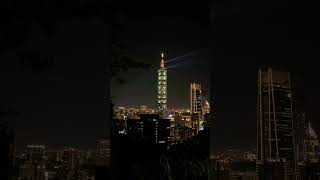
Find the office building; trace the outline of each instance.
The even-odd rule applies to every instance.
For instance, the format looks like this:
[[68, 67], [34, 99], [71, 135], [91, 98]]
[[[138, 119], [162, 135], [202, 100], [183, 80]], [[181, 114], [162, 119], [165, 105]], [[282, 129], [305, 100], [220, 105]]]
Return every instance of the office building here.
[[41, 145], [27, 145], [26, 150], [27, 159], [28, 159], [34, 162], [40, 162], [44, 160], [45, 160], [46, 156], [45, 153], [46, 155], [46, 150], [45, 146]]
[[203, 111], [202, 106], [202, 98], [201, 85], [196, 83], [191, 83], [190, 86], [190, 109], [191, 113], [197, 113], [202, 114]]
[[161, 119], [159, 115], [157, 114], [141, 114], [139, 120], [136, 120], [132, 119], [128, 120], [128, 136], [133, 138], [137, 141], [136, 142], [153, 145], [156, 144], [161, 148], [166, 149], [168, 146], [170, 139], [170, 119]]
[[295, 125], [295, 145], [297, 157], [297, 162], [301, 162], [306, 160], [306, 141], [307, 135], [306, 133], [308, 128], [308, 124], [306, 120], [306, 116], [305, 113], [295, 113], [294, 119]]
[[100, 139], [102, 140], [98, 140], [97, 143], [96, 155], [97, 163], [101, 165], [109, 166], [110, 164], [110, 140], [108, 139]]
[[191, 83], [190, 86], [190, 103], [191, 119], [193, 123], [192, 128], [194, 129], [196, 134], [198, 133], [200, 126], [200, 121], [203, 120], [203, 108], [202, 103], [203, 105], [202, 98], [201, 85], [196, 83]]
[[20, 167], [20, 171], [19, 175], [21, 179], [28, 180], [34, 180], [35, 178], [34, 167], [32, 161], [28, 160], [29, 161], [25, 161], [23, 165]]
[[110, 179], [110, 163], [111, 159], [110, 154], [110, 139], [101, 139], [97, 141], [96, 150], [96, 155], [95, 172], [95, 179], [98, 180]]
[[78, 165], [78, 151], [76, 149], [72, 148], [65, 148], [64, 150], [62, 159], [63, 159], [64, 168], [68, 170], [68, 171], [72, 171], [76, 169]]
[[290, 78], [290, 72], [273, 71], [270, 67], [266, 70], [259, 70], [258, 75], [258, 93], [257, 116], [257, 172], [260, 180], [268, 179], [289, 180], [294, 180], [297, 176], [296, 155], [295, 150], [292, 108], [292, 96]]

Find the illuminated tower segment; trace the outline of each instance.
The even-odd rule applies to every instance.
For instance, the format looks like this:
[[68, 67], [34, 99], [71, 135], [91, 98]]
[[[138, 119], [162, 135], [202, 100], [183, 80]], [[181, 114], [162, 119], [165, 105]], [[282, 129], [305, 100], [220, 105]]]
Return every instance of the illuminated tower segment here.
[[166, 111], [167, 107], [167, 71], [165, 67], [164, 60], [164, 53], [161, 53], [161, 59], [160, 68], [158, 71], [158, 108], [159, 112], [165, 113], [164, 112]]
[[201, 85], [196, 83], [191, 83], [190, 86], [190, 106], [191, 104], [190, 109], [191, 113], [195, 113], [202, 114], [203, 109], [202, 108], [202, 100]]
[[192, 120], [195, 126], [195, 127], [197, 134], [199, 130], [200, 120], [203, 120], [202, 97], [201, 89], [201, 85], [196, 83], [191, 83], [190, 86], [190, 109]]

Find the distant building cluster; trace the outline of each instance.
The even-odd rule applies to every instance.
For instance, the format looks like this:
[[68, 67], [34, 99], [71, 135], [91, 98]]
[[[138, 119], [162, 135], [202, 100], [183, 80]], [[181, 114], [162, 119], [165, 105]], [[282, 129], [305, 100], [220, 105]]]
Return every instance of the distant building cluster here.
[[[204, 111], [206, 113], [191, 113], [189, 109], [167, 109], [166, 114], [167, 112], [167, 118], [161, 118], [168, 120], [168, 124], [170, 131], [171, 142], [179, 142], [195, 136], [199, 131], [203, 130], [203, 122], [209, 122], [210, 114]], [[137, 123], [141, 121], [140, 115], [144, 116], [147, 114], [152, 115], [156, 115], [156, 110], [154, 109], [147, 108], [147, 106], [142, 106], [139, 108], [132, 108], [118, 107], [114, 109], [115, 115], [120, 128], [119, 131], [120, 134], [127, 134], [129, 130], [132, 125]]]
[[161, 123], [160, 121], [167, 121], [163, 119], [169, 119], [168, 125], [170, 134], [170, 144], [178, 143], [188, 139], [198, 134], [199, 131], [203, 130], [206, 122], [208, 127], [211, 118], [210, 113], [210, 107], [209, 103], [202, 93], [201, 84], [194, 83], [190, 83], [190, 97], [189, 95], [190, 103], [190, 109], [168, 109], [167, 107], [168, 97], [167, 99], [168, 87], [167, 80], [168, 76], [167, 71], [165, 67], [164, 60], [164, 52], [161, 55], [160, 67], [158, 71], [158, 81], [157, 88], [158, 86], [157, 108], [155, 109], [142, 105], [138, 108], [115, 107], [114, 111], [115, 117], [114, 117], [117, 121], [119, 129], [118, 129], [120, 134], [126, 134], [133, 130], [131, 126], [137, 126], [137, 124], [143, 124], [141, 117], [141, 114], [144, 118], [146, 114], [153, 115], [159, 115], [159, 118], [154, 118], [157, 119], [162, 118], [158, 121]]
[[214, 154], [215, 158], [228, 160], [232, 162], [239, 161], [250, 161], [255, 162], [256, 160], [256, 155], [255, 150], [245, 150], [233, 148], [229, 148], [231, 149], [226, 149], [220, 152], [217, 152]]
[[[296, 93], [292, 86], [290, 73], [285, 71], [275, 71], [270, 68], [258, 70], [257, 92], [256, 149], [245, 150], [234, 148], [230, 148], [210, 155], [210, 159], [213, 165], [215, 179], [224, 180], [236, 179], [257, 180], [289, 180], [320, 179], [320, 142], [316, 131], [312, 128], [311, 123], [306, 117], [305, 109], [297, 107]], [[168, 73], [165, 67], [164, 55], [162, 52], [160, 66], [158, 73], [156, 108], [150, 108], [144, 104], [138, 108], [117, 106], [113, 110], [114, 127], [112, 131], [112, 136], [127, 143], [129, 147], [135, 148], [135, 153], [147, 151], [148, 148], [165, 152], [176, 145], [180, 145], [189, 140], [199, 140], [197, 135], [201, 135], [201, 131], [209, 127], [212, 118], [212, 108], [202, 92], [201, 84], [190, 82], [189, 97], [190, 107], [185, 109], [168, 109]], [[110, 166], [110, 139], [97, 140], [95, 150], [81, 150], [73, 148], [52, 149], [42, 145], [26, 145], [24, 152], [19, 154], [14, 154], [13, 141], [14, 137], [7, 124], [8, 120], [0, 120], [0, 145], [4, 145], [0, 150], [1, 170], [8, 170], [7, 174], [1, 174], [0, 180], [11, 175], [18, 180], [89, 180], [102, 179], [97, 177], [104, 174], [105, 170]], [[142, 158], [145, 154], [136, 155]], [[122, 142], [115, 142], [118, 146]], [[122, 165], [121, 161], [116, 163]]]
[[72, 148], [54, 149], [41, 145], [27, 145], [23, 153], [16, 154], [13, 160], [14, 164], [13, 169], [16, 171], [12, 174], [18, 180], [74, 180], [72, 179], [81, 180], [96, 180], [96, 167], [109, 167], [110, 163], [110, 141], [106, 139], [97, 141], [97, 146], [95, 150], [83, 150]]

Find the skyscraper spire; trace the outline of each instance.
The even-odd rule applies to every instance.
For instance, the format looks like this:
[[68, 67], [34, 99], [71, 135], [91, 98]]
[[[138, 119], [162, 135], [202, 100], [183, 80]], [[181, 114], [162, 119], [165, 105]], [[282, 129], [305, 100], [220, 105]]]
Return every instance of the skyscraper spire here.
[[161, 56], [160, 68], [163, 68], [161, 69], [165, 68], [164, 61], [164, 53], [162, 51]]

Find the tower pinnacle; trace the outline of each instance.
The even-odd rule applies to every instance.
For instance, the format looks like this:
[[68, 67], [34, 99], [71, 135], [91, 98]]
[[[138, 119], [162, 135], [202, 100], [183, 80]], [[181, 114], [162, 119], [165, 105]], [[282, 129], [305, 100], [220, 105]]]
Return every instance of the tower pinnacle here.
[[161, 53], [161, 58], [160, 67], [163, 68], [165, 67], [164, 62], [164, 53]]

